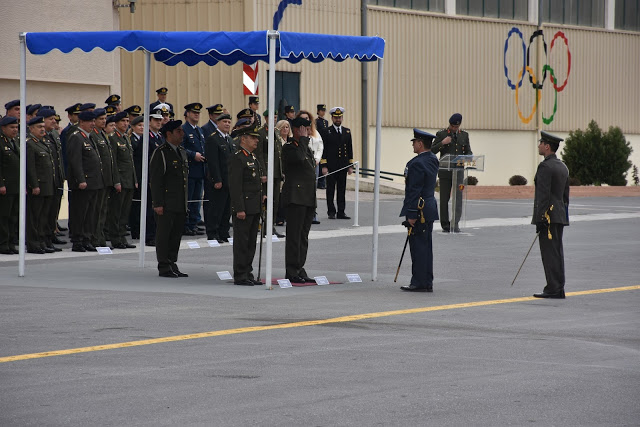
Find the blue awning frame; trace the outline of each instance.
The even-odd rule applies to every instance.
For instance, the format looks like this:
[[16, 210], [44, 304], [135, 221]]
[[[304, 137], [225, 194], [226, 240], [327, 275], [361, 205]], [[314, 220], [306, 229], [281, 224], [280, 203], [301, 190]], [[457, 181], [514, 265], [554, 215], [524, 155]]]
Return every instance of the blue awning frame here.
[[[180, 63], [192, 66], [202, 62], [212, 66], [221, 62], [229, 66], [239, 62], [251, 64], [261, 61], [269, 63], [269, 69], [275, 70], [276, 62], [283, 60], [294, 64], [304, 60], [316, 63], [329, 59], [338, 62], [350, 59], [366, 62], [377, 61], [378, 65], [374, 191], [374, 205], [371, 280], [377, 281], [378, 230], [383, 78], [383, 69], [385, 41], [379, 37], [350, 36], [270, 31], [244, 32], [163, 32], [141, 31], [71, 32], [28, 32], [19, 34], [21, 49], [20, 68], [20, 117], [26, 117], [26, 53], [44, 55], [56, 49], [64, 53], [68, 53], [78, 49], [88, 53], [98, 48], [110, 52], [118, 48], [131, 52], [141, 51], [145, 53], [145, 105], [149, 105], [150, 63], [152, 53], [155, 60], [169, 66], [174, 66]], [[23, 278], [25, 271], [26, 193], [21, 191], [19, 206], [19, 276]], [[142, 166], [140, 235], [144, 235], [146, 227], [146, 206], [148, 186], [148, 163], [144, 161]], [[268, 137], [268, 200], [273, 199], [274, 130], [271, 125]], [[20, 137], [22, 152], [20, 158], [20, 187], [26, 189], [26, 122], [20, 120]], [[266, 289], [272, 289], [272, 239], [266, 239]], [[273, 123], [275, 108], [275, 73], [269, 73], [268, 89], [269, 95], [269, 123]], [[148, 158], [149, 112], [145, 108], [144, 121], [143, 158]], [[144, 268], [144, 238], [140, 242], [139, 266]], [[273, 223], [273, 204], [267, 204], [267, 224]]]

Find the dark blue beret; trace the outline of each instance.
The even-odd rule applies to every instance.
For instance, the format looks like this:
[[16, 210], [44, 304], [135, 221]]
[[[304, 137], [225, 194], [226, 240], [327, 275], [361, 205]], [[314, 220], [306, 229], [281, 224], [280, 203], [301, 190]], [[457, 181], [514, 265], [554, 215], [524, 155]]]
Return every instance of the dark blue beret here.
[[312, 123], [308, 120], [302, 117], [297, 117], [291, 121], [291, 125], [293, 128], [297, 128], [303, 126], [310, 126], [311, 124]]
[[116, 120], [116, 114], [112, 114], [107, 116], [106, 124], [117, 121]]
[[81, 111], [78, 117], [80, 121], [89, 121], [94, 120], [96, 116], [95, 115], [92, 111]]
[[160, 128], [160, 133], [164, 135], [169, 132], [173, 131], [182, 125], [182, 121], [180, 120], [172, 120], [163, 125], [161, 129]]
[[16, 117], [10, 116], [6, 116], [1, 119], [0, 120], [0, 126], [5, 126], [18, 123], [18, 119]]
[[430, 144], [426, 147], [429, 147], [431, 142], [432, 142], [435, 137], [436, 136], [432, 134], [415, 128], [413, 130], [414, 137], [413, 135], [412, 141], [417, 140], [421, 140], [426, 144]]
[[82, 104], [79, 109], [81, 111], [85, 111], [91, 109], [95, 109], [96, 105], [95, 103], [84, 103], [86, 104]]
[[95, 109], [93, 112], [96, 118], [97, 117], [102, 116], [107, 114], [106, 109], [102, 108], [98, 108], [100, 109]]
[[5, 109], [9, 110], [10, 109], [16, 106], [18, 106], [20, 105], [20, 101], [21, 100], [17, 99], [9, 102], [4, 105]]
[[455, 113], [450, 117], [449, 122], [452, 125], [460, 125], [462, 120], [462, 115], [459, 113]]
[[223, 113], [218, 116], [218, 117], [214, 119], [216, 122], [219, 121], [226, 119], [231, 120], [231, 116], [229, 114]]
[[250, 118], [244, 118], [240, 119], [236, 122], [234, 127], [238, 127], [246, 125], [251, 122]]
[[28, 121], [28, 126], [31, 126], [37, 124], [44, 123], [44, 118], [40, 116], [37, 116]]
[[28, 105], [26, 109], [27, 114], [30, 115], [34, 114], [43, 106], [40, 104], [31, 104], [33, 105]]
[[126, 111], [122, 111], [114, 115], [114, 122], [117, 122], [122, 120], [126, 118], [128, 118], [128, 114]]
[[37, 112], [37, 116], [42, 116], [40, 117], [47, 118], [53, 116], [57, 115], [56, 114], [55, 110], [46, 108], [42, 108]]

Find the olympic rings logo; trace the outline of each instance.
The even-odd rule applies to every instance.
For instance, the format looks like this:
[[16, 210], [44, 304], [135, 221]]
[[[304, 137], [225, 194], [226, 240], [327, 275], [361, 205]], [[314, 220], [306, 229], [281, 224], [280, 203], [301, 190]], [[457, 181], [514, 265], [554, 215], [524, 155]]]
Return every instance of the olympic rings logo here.
[[[507, 80], [507, 84], [510, 89], [515, 91], [515, 101], [518, 114], [521, 121], [526, 124], [530, 122], [533, 118], [541, 100], [543, 87], [549, 73], [551, 83], [554, 90], [554, 101], [553, 110], [550, 116], [546, 117], [542, 114], [543, 123], [547, 125], [553, 121], [557, 111], [558, 93], [563, 91], [566, 87], [571, 69], [571, 54], [568, 39], [562, 31], [556, 32], [551, 42], [549, 49], [547, 51], [547, 44], [542, 30], [535, 31], [530, 37], [528, 46], [526, 46], [523, 34], [518, 28], [513, 27], [508, 33], [504, 46], [504, 54], [503, 63], [505, 76]], [[542, 67], [542, 74], [541, 79], [537, 79], [530, 64], [531, 50], [531, 44], [539, 37], [542, 43], [545, 55], [545, 62], [547, 62], [548, 56], [552, 51], [557, 40], [561, 39], [566, 46], [567, 52], [567, 70], [565, 79], [563, 83], [559, 85], [553, 68], [547, 63]], [[517, 83], [514, 84], [509, 77], [509, 70], [507, 66], [507, 54], [509, 47], [509, 40], [514, 34], [520, 38], [522, 51], [522, 67], [517, 76]], [[528, 72], [528, 77], [533, 89], [536, 91], [535, 102], [529, 116], [525, 117], [522, 112], [519, 105], [519, 90], [522, 86], [525, 76]]]

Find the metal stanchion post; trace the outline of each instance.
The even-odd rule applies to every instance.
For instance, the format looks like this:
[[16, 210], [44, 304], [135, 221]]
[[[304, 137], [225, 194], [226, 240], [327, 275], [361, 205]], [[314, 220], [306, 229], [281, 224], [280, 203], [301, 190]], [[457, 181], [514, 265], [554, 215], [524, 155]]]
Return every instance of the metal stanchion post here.
[[355, 161], [355, 199], [354, 218], [354, 222], [353, 226], [359, 226], [358, 219], [359, 221], [359, 161]]

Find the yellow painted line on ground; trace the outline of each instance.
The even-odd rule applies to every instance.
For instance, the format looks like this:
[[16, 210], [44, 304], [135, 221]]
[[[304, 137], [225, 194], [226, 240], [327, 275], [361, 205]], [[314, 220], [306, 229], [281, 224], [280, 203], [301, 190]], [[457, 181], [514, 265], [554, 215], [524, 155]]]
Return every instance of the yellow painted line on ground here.
[[[273, 325], [248, 327], [182, 335], [135, 341], [54, 351], [0, 357], [0, 363], [74, 354], [156, 344], [195, 339], [271, 330], [321, 325], [335, 323], [349, 322], [391, 316], [474, 307], [539, 300], [533, 297], [514, 298], [463, 303], [408, 309], [343, 316], [334, 318], [305, 321]], [[636, 290], [640, 290], [640, 285], [631, 286], [571, 292], [566, 293], [567, 296], [575, 296]]]

